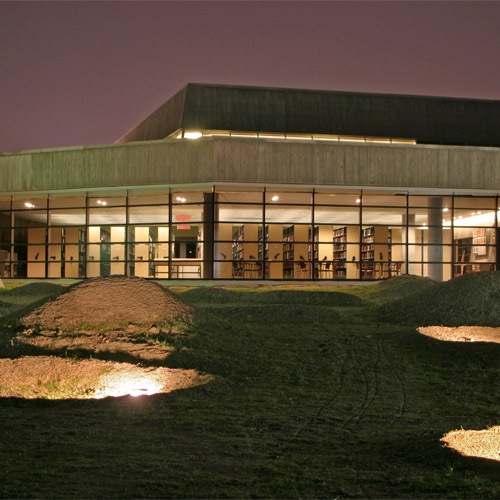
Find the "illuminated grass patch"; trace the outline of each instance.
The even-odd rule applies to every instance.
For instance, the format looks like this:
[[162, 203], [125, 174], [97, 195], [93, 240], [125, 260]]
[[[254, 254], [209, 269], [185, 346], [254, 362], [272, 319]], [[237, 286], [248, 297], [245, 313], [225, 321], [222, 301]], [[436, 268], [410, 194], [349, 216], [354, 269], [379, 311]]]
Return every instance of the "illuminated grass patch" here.
[[210, 380], [209, 376], [201, 375], [194, 370], [143, 367], [127, 363], [121, 363], [91, 359], [79, 360], [64, 359], [53, 356], [25, 356], [17, 359], [0, 359], [0, 397], [15, 397], [29, 399], [82, 399], [112, 397], [149, 395], [169, 392], [202, 384]]
[[465, 430], [463, 429], [451, 431], [441, 438], [441, 441], [445, 443], [445, 446], [454, 450], [464, 456], [482, 458], [500, 461], [500, 426], [495, 426], [482, 430]]

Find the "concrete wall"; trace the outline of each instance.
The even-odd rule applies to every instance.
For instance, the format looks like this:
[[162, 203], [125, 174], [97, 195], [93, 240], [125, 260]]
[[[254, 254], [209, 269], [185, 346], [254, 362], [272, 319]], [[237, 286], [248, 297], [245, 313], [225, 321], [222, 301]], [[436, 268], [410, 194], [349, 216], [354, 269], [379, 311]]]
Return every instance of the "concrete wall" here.
[[500, 191], [500, 148], [450, 146], [353, 144], [230, 138], [221, 137], [178, 141], [156, 141], [0, 154], [0, 193], [27, 191], [51, 191], [73, 189], [90, 189], [116, 187], [221, 182], [263, 183], [378, 187]]

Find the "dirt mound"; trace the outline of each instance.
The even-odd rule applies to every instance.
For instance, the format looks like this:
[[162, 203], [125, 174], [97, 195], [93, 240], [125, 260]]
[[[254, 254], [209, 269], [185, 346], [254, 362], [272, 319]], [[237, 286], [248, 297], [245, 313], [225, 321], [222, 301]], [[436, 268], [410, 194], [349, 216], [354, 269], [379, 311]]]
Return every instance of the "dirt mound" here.
[[449, 432], [440, 440], [445, 443], [446, 447], [453, 449], [464, 456], [475, 457], [497, 460], [500, 460], [500, 426], [495, 426], [484, 430], [467, 430], [461, 429]]
[[110, 328], [123, 326], [127, 324], [146, 325], [169, 323], [177, 319], [188, 321], [190, 317], [190, 308], [181, 302], [170, 292], [163, 287], [153, 282], [137, 277], [111, 276], [90, 279], [72, 287], [55, 299], [46, 303], [20, 320], [24, 326], [33, 327], [68, 329], [76, 327], [91, 327]]
[[26, 356], [18, 359], [0, 359], [0, 397], [13, 397], [51, 399], [76, 399], [99, 398], [110, 396], [116, 397], [128, 395], [136, 396], [170, 392], [174, 390], [189, 388], [210, 381], [213, 377], [201, 374], [193, 370], [172, 369], [163, 367], [147, 368], [127, 363], [119, 363], [94, 359], [78, 360], [64, 359], [52, 356]]
[[433, 325], [456, 326], [470, 325], [500, 327], [500, 271], [486, 271], [462, 276], [425, 289], [416, 294], [392, 302], [381, 307], [380, 312], [385, 319], [422, 326]]
[[500, 328], [476, 326], [444, 327], [445, 326], [430, 326], [426, 327], [419, 327], [417, 330], [422, 334], [439, 340], [453, 342], [481, 342], [500, 343]]

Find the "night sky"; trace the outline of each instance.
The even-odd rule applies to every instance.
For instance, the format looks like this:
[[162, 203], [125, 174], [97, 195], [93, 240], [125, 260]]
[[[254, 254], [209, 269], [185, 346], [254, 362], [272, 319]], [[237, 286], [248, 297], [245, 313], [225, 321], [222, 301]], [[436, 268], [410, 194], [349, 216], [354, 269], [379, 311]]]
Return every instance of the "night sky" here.
[[91, 2], [0, 1], [0, 151], [112, 143], [189, 82], [211, 83], [478, 98], [500, 100], [500, 1], [398, 2], [273, 1]]

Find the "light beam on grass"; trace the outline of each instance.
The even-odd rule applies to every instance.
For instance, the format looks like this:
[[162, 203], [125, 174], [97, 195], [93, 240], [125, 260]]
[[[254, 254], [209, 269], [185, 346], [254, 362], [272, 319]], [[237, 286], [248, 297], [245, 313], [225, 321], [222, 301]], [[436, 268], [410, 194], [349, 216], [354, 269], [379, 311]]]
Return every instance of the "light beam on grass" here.
[[134, 397], [152, 395], [161, 392], [162, 386], [154, 377], [145, 375], [140, 376], [128, 375], [122, 375], [118, 373], [117, 374], [107, 375], [104, 380], [101, 381], [102, 386], [97, 390], [94, 397], [99, 398], [110, 397], [119, 397], [129, 395]]

